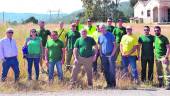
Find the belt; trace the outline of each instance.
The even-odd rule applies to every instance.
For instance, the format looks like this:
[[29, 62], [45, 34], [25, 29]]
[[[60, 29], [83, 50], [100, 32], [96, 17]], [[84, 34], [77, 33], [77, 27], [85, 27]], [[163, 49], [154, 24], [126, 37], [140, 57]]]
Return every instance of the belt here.
[[18, 56], [14, 56], [10, 57], [5, 57], [5, 59], [12, 59], [17, 57]]

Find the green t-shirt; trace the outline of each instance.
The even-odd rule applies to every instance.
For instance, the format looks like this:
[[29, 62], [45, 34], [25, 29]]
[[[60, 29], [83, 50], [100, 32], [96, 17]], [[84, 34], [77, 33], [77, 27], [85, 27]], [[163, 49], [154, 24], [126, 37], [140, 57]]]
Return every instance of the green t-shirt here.
[[141, 53], [141, 57], [144, 58], [154, 58], [154, 46], [153, 48], [154, 36], [152, 35], [141, 35], [138, 40], [138, 41], [141, 45], [142, 46], [141, 51], [142, 49]]
[[26, 41], [28, 48], [28, 57], [33, 57], [31, 58], [38, 57], [39, 57], [41, 53], [41, 41], [42, 41], [40, 37], [35, 37], [37, 38], [33, 39], [30, 37], [26, 39]]
[[157, 59], [161, 58], [161, 57], [166, 55], [166, 51], [167, 51], [166, 45], [170, 44], [169, 43], [169, 42], [168, 38], [162, 35], [160, 36], [155, 36], [154, 43], [155, 50], [155, 54]]
[[95, 44], [96, 46], [96, 43], [94, 39], [90, 37], [83, 38], [81, 37], [77, 39], [74, 46], [76, 48], [78, 48], [78, 52], [81, 57], [86, 57], [87, 58], [93, 55], [93, 50], [92, 49]]
[[49, 34], [50, 36], [50, 31], [49, 30], [41, 29], [38, 31], [38, 36], [42, 38], [42, 46], [45, 47], [46, 45], [47, 40], [48, 36]]
[[113, 31], [112, 31], [115, 36], [116, 40], [116, 43], [120, 43], [122, 38], [122, 36], [126, 34], [126, 28], [124, 27], [118, 28], [120, 27], [116, 27], [116, 29], [115, 27]]
[[67, 49], [73, 49], [74, 47], [75, 41], [80, 37], [80, 33], [77, 31], [73, 32], [71, 29], [67, 34], [66, 32], [66, 36], [65, 36], [67, 40], [67, 46], [66, 44]]
[[78, 24], [78, 26], [76, 26], [76, 30], [79, 32], [85, 27], [81, 24]]
[[113, 26], [106, 26], [106, 29], [107, 31], [112, 33], [115, 27]]
[[48, 48], [48, 58], [49, 62], [56, 61], [60, 61], [62, 58], [62, 48], [64, 48], [64, 43], [60, 40], [58, 39], [54, 41], [55, 40], [51, 39], [47, 41], [46, 48]]

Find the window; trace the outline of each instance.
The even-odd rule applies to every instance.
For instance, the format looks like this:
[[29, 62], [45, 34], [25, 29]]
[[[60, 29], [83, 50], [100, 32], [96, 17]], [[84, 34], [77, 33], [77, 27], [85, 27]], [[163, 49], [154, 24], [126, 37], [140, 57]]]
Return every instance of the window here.
[[151, 11], [149, 10], [147, 10], [147, 17], [151, 17], [150, 16]]

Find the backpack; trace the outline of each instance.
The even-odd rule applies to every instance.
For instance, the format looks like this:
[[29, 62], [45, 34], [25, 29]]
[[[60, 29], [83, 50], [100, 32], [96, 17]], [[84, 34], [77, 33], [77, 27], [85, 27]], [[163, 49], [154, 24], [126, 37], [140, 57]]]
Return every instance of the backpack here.
[[22, 47], [23, 59], [24, 57], [25, 59], [28, 54], [28, 49], [27, 42], [31, 39], [29, 38], [26, 39], [26, 44]]

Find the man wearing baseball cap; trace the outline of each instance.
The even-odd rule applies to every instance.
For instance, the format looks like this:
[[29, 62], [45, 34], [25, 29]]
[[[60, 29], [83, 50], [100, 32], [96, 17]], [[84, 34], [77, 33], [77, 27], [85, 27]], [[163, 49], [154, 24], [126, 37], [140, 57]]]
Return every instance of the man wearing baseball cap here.
[[19, 63], [17, 58], [18, 54], [18, 49], [16, 43], [16, 42], [12, 37], [14, 33], [14, 32], [13, 28], [8, 28], [6, 31], [6, 37], [2, 38], [0, 41], [0, 59], [3, 63], [2, 64], [2, 74], [1, 81], [4, 82], [6, 80], [8, 72], [11, 66], [12, 70], [13, 69], [15, 76], [15, 81], [16, 83], [19, 79], [19, 72], [20, 74], [19, 67]]
[[112, 18], [108, 18], [107, 20], [107, 24], [106, 29], [107, 31], [112, 33], [115, 27], [112, 25], [112, 21], [113, 22]]

